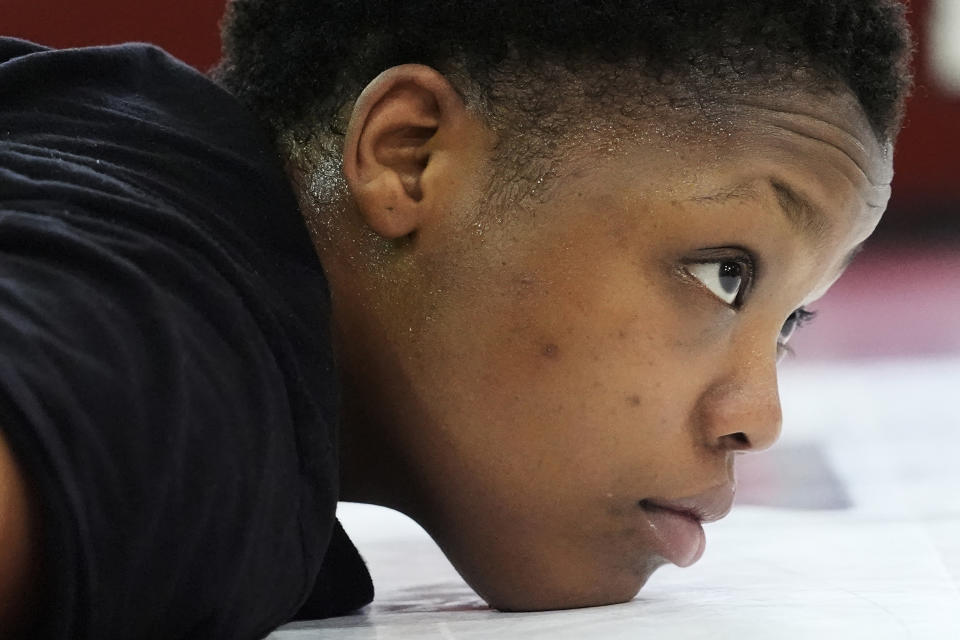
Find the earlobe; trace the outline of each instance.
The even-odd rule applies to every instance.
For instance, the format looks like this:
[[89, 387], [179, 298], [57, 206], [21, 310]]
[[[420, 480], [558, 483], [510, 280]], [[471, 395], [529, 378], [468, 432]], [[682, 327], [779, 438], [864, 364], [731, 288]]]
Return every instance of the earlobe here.
[[366, 224], [384, 238], [395, 239], [409, 235], [420, 227], [436, 203], [427, 198], [423, 178], [436, 146], [435, 142], [439, 128], [450, 125], [464, 108], [456, 92], [446, 79], [434, 69], [421, 65], [403, 65], [386, 71], [369, 84], [355, 104], [348, 127], [344, 145], [343, 170], [351, 193]]

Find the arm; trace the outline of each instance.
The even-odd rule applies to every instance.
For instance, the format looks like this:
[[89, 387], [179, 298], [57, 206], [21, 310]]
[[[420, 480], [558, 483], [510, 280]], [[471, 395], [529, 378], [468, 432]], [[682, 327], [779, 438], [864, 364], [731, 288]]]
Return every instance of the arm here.
[[33, 533], [36, 529], [36, 516], [34, 504], [23, 476], [3, 435], [0, 430], [0, 637], [7, 638], [14, 634], [17, 626], [25, 621], [28, 614], [26, 606], [35, 587], [37, 574], [35, 537]]

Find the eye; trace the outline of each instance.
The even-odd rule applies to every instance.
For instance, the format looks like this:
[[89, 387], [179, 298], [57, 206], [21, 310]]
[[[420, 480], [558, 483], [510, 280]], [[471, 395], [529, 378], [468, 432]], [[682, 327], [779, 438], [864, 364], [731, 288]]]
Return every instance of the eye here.
[[787, 319], [782, 327], [778, 341], [781, 346], [785, 346], [796, 331], [815, 319], [817, 314], [804, 308], [800, 308], [793, 312]]
[[804, 308], [800, 308], [792, 313], [787, 319], [781, 329], [777, 344], [778, 362], [786, 355], [794, 355], [794, 352], [787, 343], [795, 332], [802, 327], [816, 318], [817, 313], [809, 311]]
[[752, 271], [750, 265], [743, 262], [734, 260], [724, 260], [690, 264], [686, 267], [687, 271], [716, 296], [727, 304], [738, 308], [742, 302], [742, 295], [748, 286]]

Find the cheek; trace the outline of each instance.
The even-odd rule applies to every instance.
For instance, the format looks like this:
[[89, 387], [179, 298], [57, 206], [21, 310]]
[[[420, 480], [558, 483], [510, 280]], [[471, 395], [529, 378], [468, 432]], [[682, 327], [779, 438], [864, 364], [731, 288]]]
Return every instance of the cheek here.
[[[636, 502], [655, 495], [676, 496], [690, 488], [689, 470], [703, 466], [696, 458], [691, 415], [698, 396], [697, 378], [685, 364], [688, 347], [676, 322], [654, 322], [650, 318], [671, 318], [664, 303], [646, 299], [639, 313], [640, 300], [611, 294], [603, 281], [589, 281], [568, 290], [553, 289], [539, 299], [487, 309], [486, 319], [496, 318], [495, 328], [475, 326], [474, 338], [484, 334], [487, 346], [472, 373], [478, 402], [459, 415], [472, 414], [472, 426], [459, 435], [467, 440], [461, 450], [470, 460], [472, 489], [470, 529], [491, 550], [476, 562], [475, 576], [492, 584], [513, 583], [518, 575], [536, 576], [535, 582], [516, 591], [543, 595], [547, 603], [570, 602], [571, 606], [620, 602], [631, 598], [663, 559], [651, 554], [649, 531]], [[490, 540], [510, 540], [507, 550]], [[545, 591], [544, 585], [556, 585], [557, 592]], [[501, 569], [512, 577], [502, 580]]]
[[[615, 284], [629, 277], [637, 280], [634, 265], [613, 264], [595, 265], [589, 273], [605, 276], [569, 279], [521, 299], [490, 313], [499, 320], [488, 348], [483, 349], [476, 378], [481, 385], [486, 428], [496, 430], [498, 442], [507, 443], [517, 464], [535, 463], [539, 481], [550, 486], [551, 493], [584, 494], [590, 492], [598, 496], [638, 489], [664, 476], [664, 468], [690, 448], [690, 417], [701, 385], [691, 354], [697, 352], [698, 331], [677, 315], [675, 299], [659, 294], [655, 284], [640, 282], [630, 289]], [[584, 473], [571, 479], [570, 468], [582, 469]]]

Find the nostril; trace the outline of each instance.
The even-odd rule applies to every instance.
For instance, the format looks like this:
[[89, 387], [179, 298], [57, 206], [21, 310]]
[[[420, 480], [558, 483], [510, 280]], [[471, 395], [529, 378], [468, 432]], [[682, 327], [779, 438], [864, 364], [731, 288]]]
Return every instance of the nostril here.
[[727, 442], [731, 449], [747, 449], [751, 448], [751, 442], [747, 435], [743, 432], [738, 432], [726, 436]]

